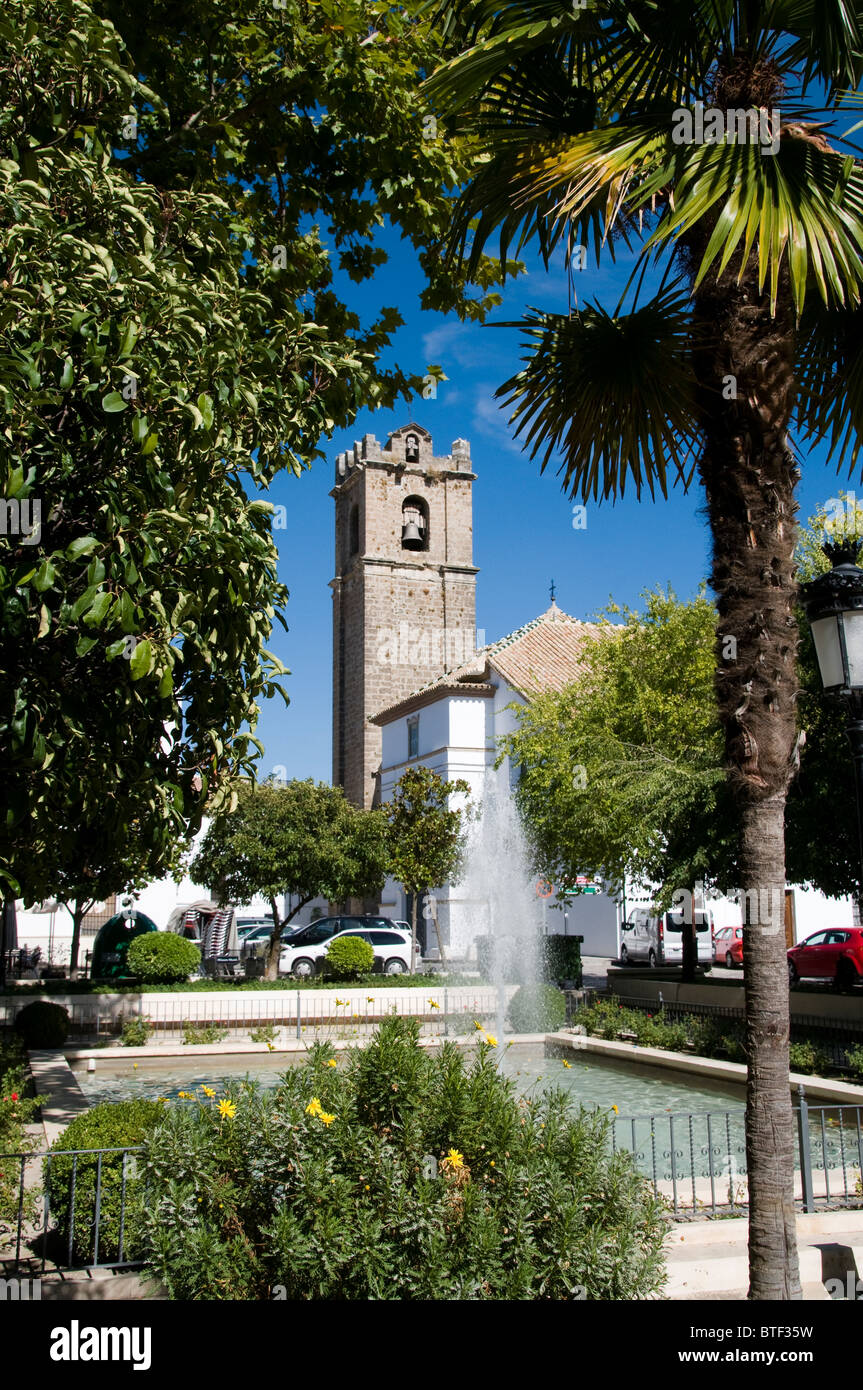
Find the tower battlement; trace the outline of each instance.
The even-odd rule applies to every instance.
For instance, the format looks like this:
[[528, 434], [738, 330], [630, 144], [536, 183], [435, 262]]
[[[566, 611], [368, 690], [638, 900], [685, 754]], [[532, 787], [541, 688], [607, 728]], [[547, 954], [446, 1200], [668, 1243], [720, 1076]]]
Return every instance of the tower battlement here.
[[[436, 456], [430, 432], [412, 422], [391, 433], [384, 446], [371, 433], [335, 459], [335, 573], [333, 581], [333, 779], [357, 805], [369, 806], [375, 801], [381, 746], [381, 730], [368, 722], [372, 715], [441, 673], [433, 653], [463, 647], [475, 631], [475, 575], [472, 552], [472, 465], [469, 442], [456, 439], [449, 454]], [[434, 634], [434, 641], [415, 643], [416, 663], [394, 662], [387, 658], [386, 635], [406, 623], [415, 632]]]

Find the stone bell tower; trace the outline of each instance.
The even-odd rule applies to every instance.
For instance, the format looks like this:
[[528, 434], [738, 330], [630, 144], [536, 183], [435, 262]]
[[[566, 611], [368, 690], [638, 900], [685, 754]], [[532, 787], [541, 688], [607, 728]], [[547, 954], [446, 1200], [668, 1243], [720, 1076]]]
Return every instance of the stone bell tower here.
[[472, 562], [472, 468], [468, 441], [456, 440], [449, 455], [435, 456], [430, 433], [414, 423], [395, 431], [383, 447], [372, 434], [336, 459], [335, 506], [335, 577], [331, 583], [333, 594], [333, 779], [356, 805], [367, 807], [377, 802], [382, 733], [368, 718], [471, 657], [475, 649], [475, 567]]

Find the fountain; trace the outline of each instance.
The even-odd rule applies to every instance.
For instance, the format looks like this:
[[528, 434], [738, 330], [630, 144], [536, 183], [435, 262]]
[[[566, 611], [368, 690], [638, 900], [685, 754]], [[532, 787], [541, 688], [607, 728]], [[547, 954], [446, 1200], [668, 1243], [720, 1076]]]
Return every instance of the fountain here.
[[539, 979], [539, 940], [542, 927], [541, 910], [533, 885], [523, 827], [514, 801], [492, 772], [487, 772], [482, 792], [480, 816], [471, 828], [466, 857], [466, 869], [458, 891], [466, 912], [466, 940], [462, 943], [462, 951], [472, 946], [476, 937], [485, 935], [492, 939], [494, 966], [493, 977], [498, 997], [497, 1036], [503, 1037], [506, 1008], [504, 985], [511, 982], [533, 982]]

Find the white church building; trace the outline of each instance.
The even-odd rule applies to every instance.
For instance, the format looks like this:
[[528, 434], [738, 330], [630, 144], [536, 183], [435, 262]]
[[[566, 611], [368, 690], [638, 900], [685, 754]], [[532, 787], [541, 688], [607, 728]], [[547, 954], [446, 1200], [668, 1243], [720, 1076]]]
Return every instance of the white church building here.
[[[383, 733], [379, 792], [381, 803], [391, 800], [396, 783], [407, 769], [420, 764], [448, 781], [464, 779], [471, 788], [470, 800], [477, 806], [491, 798], [510, 800], [515, 776], [508, 757], [496, 768], [500, 739], [517, 728], [517, 715], [512, 706], [524, 706], [536, 692], [561, 689], [584, 673], [584, 647], [600, 633], [599, 625], [582, 622], [563, 613], [554, 602], [540, 617], [475, 653], [472, 658], [371, 717]], [[597, 883], [564, 905], [550, 884], [534, 878], [523, 885], [540, 927], [549, 932], [566, 932], [585, 936], [584, 950], [594, 954], [617, 955], [617, 904]], [[483, 914], [486, 905], [471, 900], [469, 882], [435, 886], [436, 916], [445, 949], [462, 958], [474, 956], [474, 938], [485, 929]], [[389, 879], [382, 896], [381, 912], [397, 919], [410, 920], [410, 902], [403, 888]], [[434, 929], [426, 931], [426, 954], [437, 955]]]

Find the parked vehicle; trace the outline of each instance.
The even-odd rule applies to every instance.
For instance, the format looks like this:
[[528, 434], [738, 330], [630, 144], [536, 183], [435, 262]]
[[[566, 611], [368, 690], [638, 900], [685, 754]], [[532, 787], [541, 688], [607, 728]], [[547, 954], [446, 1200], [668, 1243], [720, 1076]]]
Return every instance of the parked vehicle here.
[[[653, 967], [660, 965], [683, 963], [683, 913], [670, 911], [658, 916], [651, 914], [648, 909], [636, 909], [622, 928], [625, 937], [620, 948], [620, 964], [644, 962]], [[709, 910], [695, 909], [695, 918], [698, 962], [709, 967], [713, 962], [713, 935], [712, 916]]]
[[823, 929], [787, 951], [789, 979], [792, 988], [802, 978], [831, 980], [837, 989], [850, 989], [863, 982], [863, 928]]
[[272, 933], [273, 919], [271, 914], [263, 914], [258, 916], [238, 916], [236, 921], [237, 933], [241, 941], [249, 936], [252, 932], [256, 932], [263, 928], [266, 933]]
[[743, 926], [730, 926], [721, 928], [715, 930], [713, 941], [713, 955], [714, 963], [726, 966], [728, 968], [743, 967]]
[[[409, 972], [411, 964], [411, 933], [398, 930], [390, 919], [370, 917], [324, 919], [292, 934], [283, 944], [280, 962], [280, 974], [291, 974], [298, 979], [307, 979], [321, 973], [329, 942], [336, 937], [349, 936], [358, 937], [370, 943], [374, 952], [373, 972], [394, 975]], [[351, 923], [347, 930], [321, 932], [314, 929], [328, 927], [333, 921]]]

